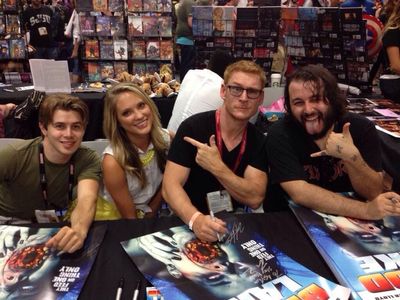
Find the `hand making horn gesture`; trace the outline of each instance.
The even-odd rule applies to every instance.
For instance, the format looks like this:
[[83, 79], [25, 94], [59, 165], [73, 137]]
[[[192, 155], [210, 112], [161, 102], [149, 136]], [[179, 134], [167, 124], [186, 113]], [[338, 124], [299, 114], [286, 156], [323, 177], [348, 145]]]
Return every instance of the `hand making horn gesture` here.
[[197, 164], [198, 164], [203, 168], [209, 171], [213, 168], [217, 166], [221, 163], [221, 159], [219, 151], [216, 145], [215, 135], [211, 135], [209, 141], [209, 145], [206, 143], [202, 143], [192, 138], [188, 137], [184, 137], [184, 141], [188, 142], [197, 148], [197, 152], [195, 160]]
[[326, 141], [325, 150], [313, 153], [309, 156], [315, 157], [327, 155], [338, 158], [344, 160], [348, 160], [352, 159], [356, 155], [357, 155], [359, 151], [355, 146], [350, 132], [350, 123], [345, 123], [343, 126], [342, 133], [336, 133], [332, 131], [329, 135]]

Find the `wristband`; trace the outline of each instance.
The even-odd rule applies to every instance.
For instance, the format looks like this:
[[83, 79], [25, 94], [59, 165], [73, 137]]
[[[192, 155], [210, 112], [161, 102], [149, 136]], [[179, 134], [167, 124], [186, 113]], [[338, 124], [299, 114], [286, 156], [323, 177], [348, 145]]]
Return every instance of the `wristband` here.
[[193, 231], [193, 224], [195, 220], [196, 220], [198, 216], [202, 214], [202, 213], [198, 211], [194, 213], [191, 218], [188, 224], [190, 230]]

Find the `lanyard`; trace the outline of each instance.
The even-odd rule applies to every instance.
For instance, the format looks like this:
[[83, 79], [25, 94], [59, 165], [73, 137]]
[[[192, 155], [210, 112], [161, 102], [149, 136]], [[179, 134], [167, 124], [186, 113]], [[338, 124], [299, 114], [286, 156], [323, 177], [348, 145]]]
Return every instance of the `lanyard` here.
[[[246, 145], [247, 139], [247, 125], [242, 135], [241, 144], [238, 156], [236, 158], [233, 168], [230, 169], [235, 173], [240, 163], [244, 153]], [[222, 158], [222, 137], [220, 125], [220, 110], [218, 109], [215, 114], [216, 126], [216, 138], [217, 146], [221, 156]]]
[[[49, 207], [47, 189], [47, 180], [45, 170], [44, 152], [42, 143], [40, 143], [39, 146], [39, 162], [40, 180], [40, 184], [44, 201], [46, 209]], [[69, 163], [69, 168], [68, 189], [68, 201], [71, 202], [72, 200], [73, 183], [74, 179], [74, 165], [71, 159]], [[60, 214], [62, 215], [61, 209], [58, 209]]]

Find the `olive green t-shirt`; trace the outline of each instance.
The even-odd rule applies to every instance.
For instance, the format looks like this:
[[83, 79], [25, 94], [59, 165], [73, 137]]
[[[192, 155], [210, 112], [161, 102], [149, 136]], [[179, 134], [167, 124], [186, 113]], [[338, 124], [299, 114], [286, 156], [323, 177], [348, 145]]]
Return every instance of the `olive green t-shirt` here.
[[[43, 138], [39, 137], [34, 139], [21, 141], [5, 147], [0, 150], [0, 215], [8, 217], [15, 217], [23, 219], [33, 219], [35, 210], [38, 209], [42, 210], [46, 208], [40, 183], [39, 156], [39, 146]], [[64, 209], [68, 207], [69, 163], [63, 164], [54, 164], [45, 159], [45, 171], [47, 182], [47, 191], [49, 207], [46, 209], [52, 209], [59, 208]], [[100, 182], [101, 176], [101, 169], [100, 160], [96, 152], [90, 149], [84, 147], [80, 147], [73, 156], [72, 160], [74, 165], [74, 174], [73, 185], [75, 191], [78, 181], [84, 179], [93, 179]], [[74, 192], [73, 199], [77, 196]]]

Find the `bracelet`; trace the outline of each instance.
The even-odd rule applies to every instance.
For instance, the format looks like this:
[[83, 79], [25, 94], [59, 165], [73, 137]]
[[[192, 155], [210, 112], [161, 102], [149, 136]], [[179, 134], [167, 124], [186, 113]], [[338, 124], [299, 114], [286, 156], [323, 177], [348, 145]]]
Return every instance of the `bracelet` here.
[[195, 220], [196, 220], [198, 216], [202, 214], [202, 213], [198, 211], [194, 213], [191, 218], [188, 224], [189, 228], [189, 229], [193, 231], [193, 224]]

